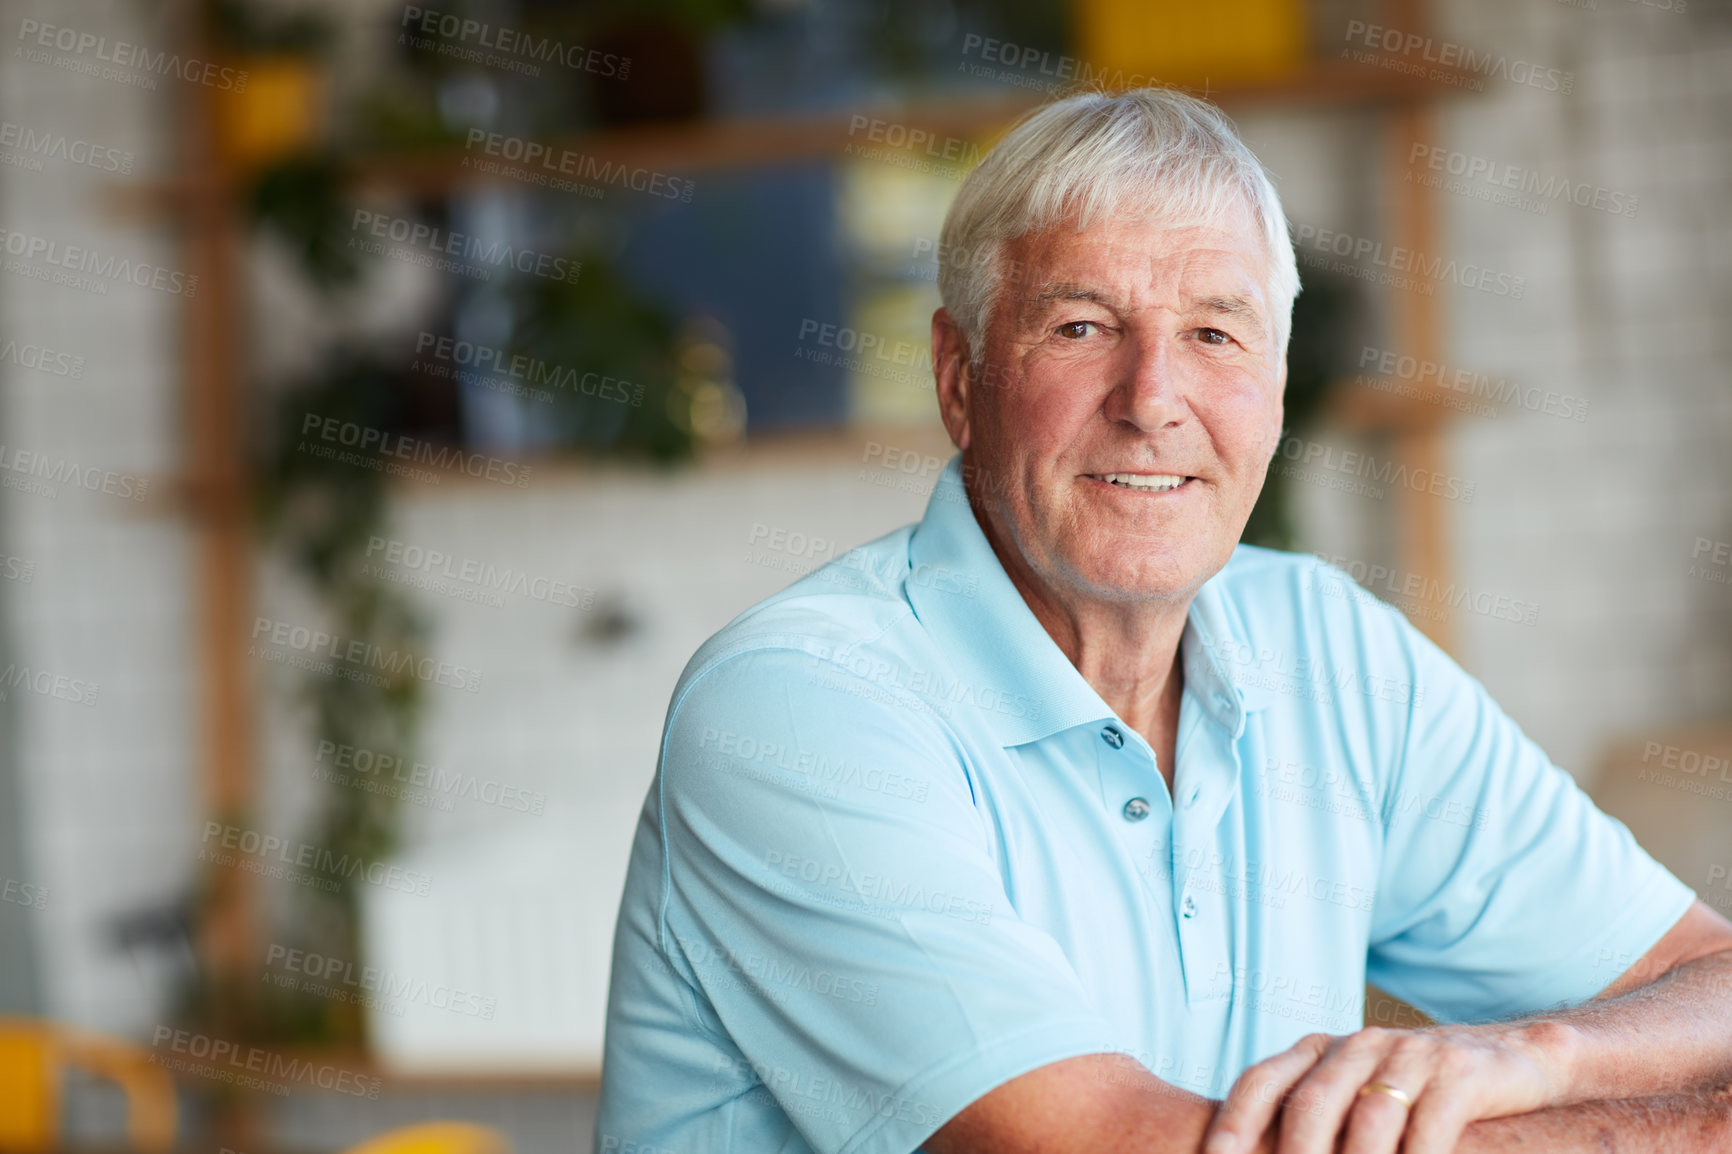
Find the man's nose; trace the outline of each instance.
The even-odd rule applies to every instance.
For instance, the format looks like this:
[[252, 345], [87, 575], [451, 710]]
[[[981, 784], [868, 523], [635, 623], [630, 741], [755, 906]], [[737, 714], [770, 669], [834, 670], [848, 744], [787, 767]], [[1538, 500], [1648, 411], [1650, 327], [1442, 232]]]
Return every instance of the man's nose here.
[[1118, 377], [1102, 408], [1109, 420], [1127, 422], [1144, 432], [1181, 425], [1188, 412], [1179, 362], [1169, 342], [1158, 337], [1127, 343], [1122, 361], [1114, 367]]

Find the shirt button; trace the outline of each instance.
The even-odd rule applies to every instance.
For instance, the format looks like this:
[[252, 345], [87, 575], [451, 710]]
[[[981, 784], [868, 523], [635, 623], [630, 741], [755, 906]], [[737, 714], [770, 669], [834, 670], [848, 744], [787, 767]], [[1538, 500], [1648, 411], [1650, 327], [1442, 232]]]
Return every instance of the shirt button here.
[[1147, 800], [1140, 797], [1135, 797], [1126, 802], [1121, 813], [1126, 821], [1137, 822], [1145, 819], [1152, 810]]
[[1120, 749], [1124, 743], [1124, 737], [1121, 731], [1114, 726], [1108, 725], [1101, 732], [1101, 736], [1113, 749]]
[[1183, 917], [1188, 918], [1194, 917], [1197, 909], [1194, 898], [1191, 894], [1186, 894], [1182, 901], [1181, 912]]

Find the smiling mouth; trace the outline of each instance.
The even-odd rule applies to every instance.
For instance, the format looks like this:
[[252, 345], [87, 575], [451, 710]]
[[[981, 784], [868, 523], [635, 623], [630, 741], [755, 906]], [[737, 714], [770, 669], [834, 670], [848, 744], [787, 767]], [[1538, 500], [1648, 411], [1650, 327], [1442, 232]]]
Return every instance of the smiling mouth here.
[[1175, 490], [1192, 479], [1182, 475], [1160, 474], [1109, 473], [1088, 475], [1093, 479], [1119, 487], [1143, 492], [1160, 493]]

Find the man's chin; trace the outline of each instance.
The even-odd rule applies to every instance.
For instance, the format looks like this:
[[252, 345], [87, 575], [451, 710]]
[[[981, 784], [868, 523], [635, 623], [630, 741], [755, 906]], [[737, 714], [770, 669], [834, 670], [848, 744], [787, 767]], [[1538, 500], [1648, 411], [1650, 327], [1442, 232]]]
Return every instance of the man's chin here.
[[1111, 560], [1096, 558], [1087, 560], [1073, 569], [1085, 593], [1098, 600], [1119, 603], [1170, 601], [1191, 596], [1210, 574], [1195, 564], [1157, 563], [1125, 564], [1122, 559]]

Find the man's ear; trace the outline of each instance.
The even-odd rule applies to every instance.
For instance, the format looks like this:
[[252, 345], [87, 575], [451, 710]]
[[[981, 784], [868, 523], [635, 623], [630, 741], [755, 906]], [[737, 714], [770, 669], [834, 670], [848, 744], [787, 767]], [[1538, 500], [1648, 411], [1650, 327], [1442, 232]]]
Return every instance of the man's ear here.
[[935, 377], [935, 388], [942, 421], [952, 442], [960, 452], [970, 447], [971, 386], [968, 367], [969, 355], [960, 327], [946, 309], [940, 308], [933, 314], [931, 334], [932, 360]]

